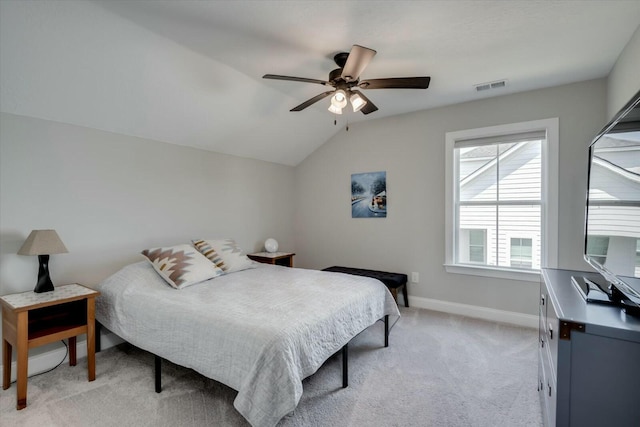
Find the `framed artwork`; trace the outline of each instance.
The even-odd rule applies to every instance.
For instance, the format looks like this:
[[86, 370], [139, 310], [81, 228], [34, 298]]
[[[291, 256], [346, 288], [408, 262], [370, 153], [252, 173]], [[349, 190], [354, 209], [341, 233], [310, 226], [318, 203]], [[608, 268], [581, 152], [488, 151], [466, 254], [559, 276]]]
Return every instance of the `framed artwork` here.
[[379, 172], [374, 172], [354, 174], [351, 175], [351, 196], [352, 218], [367, 218], [371, 217], [386, 218], [387, 212], [386, 170]]

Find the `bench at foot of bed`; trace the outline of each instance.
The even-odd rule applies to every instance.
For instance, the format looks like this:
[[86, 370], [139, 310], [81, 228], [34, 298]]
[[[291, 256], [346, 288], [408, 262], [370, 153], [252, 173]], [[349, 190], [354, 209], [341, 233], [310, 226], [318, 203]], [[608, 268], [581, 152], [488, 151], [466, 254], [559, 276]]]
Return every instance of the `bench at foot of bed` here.
[[401, 290], [403, 295], [405, 307], [409, 307], [407, 285], [408, 277], [406, 274], [356, 268], [337, 266], [333, 266], [324, 269], [324, 271], [336, 272], [368, 277], [377, 279], [384, 283], [390, 291], [397, 304], [397, 293]]

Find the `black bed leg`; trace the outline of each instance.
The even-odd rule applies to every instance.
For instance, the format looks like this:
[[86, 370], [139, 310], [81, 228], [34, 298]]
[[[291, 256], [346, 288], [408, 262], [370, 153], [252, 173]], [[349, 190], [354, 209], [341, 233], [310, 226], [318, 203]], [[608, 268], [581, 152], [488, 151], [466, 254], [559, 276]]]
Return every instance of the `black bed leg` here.
[[155, 355], [155, 389], [156, 393], [160, 393], [162, 388], [161, 385], [161, 359], [159, 356]]
[[385, 331], [385, 347], [388, 347], [389, 345], [389, 315], [385, 315], [384, 319]]
[[347, 388], [348, 386], [348, 344], [347, 342], [342, 349], [343, 374], [343, 388]]
[[101, 351], [101, 331], [102, 327], [101, 323], [96, 320], [95, 322], [94, 333], [95, 352], [97, 353]]

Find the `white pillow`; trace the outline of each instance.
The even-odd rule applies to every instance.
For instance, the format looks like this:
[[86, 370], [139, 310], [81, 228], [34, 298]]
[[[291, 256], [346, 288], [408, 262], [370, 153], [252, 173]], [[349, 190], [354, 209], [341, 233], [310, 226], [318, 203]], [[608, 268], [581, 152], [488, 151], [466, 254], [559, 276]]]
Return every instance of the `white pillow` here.
[[152, 265], [156, 271], [168, 284], [177, 289], [182, 289], [186, 287], [224, 274], [222, 270], [212, 263], [198, 251], [188, 244], [183, 244], [169, 247], [163, 247], [147, 249], [141, 252]]
[[255, 267], [254, 262], [249, 259], [237, 245], [234, 239], [201, 239], [192, 241], [196, 249], [205, 256], [225, 273], [229, 273], [243, 270]]

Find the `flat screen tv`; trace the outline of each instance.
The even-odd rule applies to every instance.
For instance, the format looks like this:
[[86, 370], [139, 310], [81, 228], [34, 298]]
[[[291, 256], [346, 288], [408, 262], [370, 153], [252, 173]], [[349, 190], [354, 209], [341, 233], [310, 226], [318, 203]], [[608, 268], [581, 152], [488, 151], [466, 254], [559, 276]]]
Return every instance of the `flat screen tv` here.
[[585, 288], [599, 288], [606, 294], [606, 298], [596, 297], [596, 301], [612, 303], [623, 307], [628, 314], [636, 315], [640, 314], [640, 90], [633, 98], [596, 137], [589, 148], [588, 190], [587, 194], [584, 257], [587, 262], [600, 273], [607, 283], [591, 284]]

